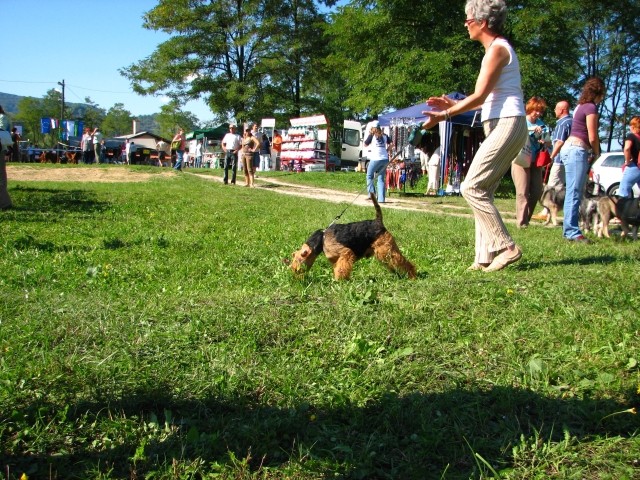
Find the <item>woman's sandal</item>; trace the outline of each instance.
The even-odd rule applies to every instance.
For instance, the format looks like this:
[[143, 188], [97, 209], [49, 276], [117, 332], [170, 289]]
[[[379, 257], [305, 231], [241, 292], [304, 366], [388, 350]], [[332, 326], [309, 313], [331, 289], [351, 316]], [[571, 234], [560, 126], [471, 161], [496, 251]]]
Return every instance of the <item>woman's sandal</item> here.
[[522, 257], [522, 252], [519, 247], [516, 246], [514, 251], [505, 250], [493, 259], [492, 263], [483, 270], [486, 272], [491, 272], [498, 271], [503, 269], [507, 266], [516, 262]]

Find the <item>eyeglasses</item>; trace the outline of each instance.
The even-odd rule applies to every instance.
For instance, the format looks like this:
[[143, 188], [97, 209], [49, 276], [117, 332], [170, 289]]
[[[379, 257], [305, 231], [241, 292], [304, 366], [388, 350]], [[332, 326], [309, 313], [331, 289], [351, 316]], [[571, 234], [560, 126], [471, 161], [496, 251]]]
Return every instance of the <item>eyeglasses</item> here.
[[464, 24], [466, 25], [464, 26], [468, 26], [472, 23], [476, 22], [476, 19], [472, 18], [466, 18]]

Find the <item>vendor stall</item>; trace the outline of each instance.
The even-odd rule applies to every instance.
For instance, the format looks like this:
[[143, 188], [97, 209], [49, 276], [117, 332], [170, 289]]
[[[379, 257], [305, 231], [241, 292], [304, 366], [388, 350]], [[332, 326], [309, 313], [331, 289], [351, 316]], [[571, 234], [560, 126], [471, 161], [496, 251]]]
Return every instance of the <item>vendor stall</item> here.
[[[437, 134], [438, 138], [425, 148], [432, 151], [436, 143], [440, 144], [440, 150], [441, 156], [438, 195], [453, 194], [460, 194], [460, 185], [471, 163], [473, 156], [484, 138], [480, 117], [480, 110], [475, 110], [451, 117], [448, 121], [440, 122]], [[427, 114], [423, 113], [433, 109], [423, 102], [403, 109], [381, 115], [377, 118], [381, 126], [389, 127], [396, 152], [405, 147], [406, 142], [418, 147], [421, 143], [425, 146], [428, 141], [424, 131], [420, 130], [420, 125], [427, 119]], [[466, 97], [462, 93], [452, 93], [447, 96], [457, 101]], [[415, 135], [423, 137], [416, 143]], [[405, 134], [397, 127], [405, 127]], [[398, 135], [393, 139], [396, 129], [398, 129]], [[414, 137], [408, 142], [413, 132]]]

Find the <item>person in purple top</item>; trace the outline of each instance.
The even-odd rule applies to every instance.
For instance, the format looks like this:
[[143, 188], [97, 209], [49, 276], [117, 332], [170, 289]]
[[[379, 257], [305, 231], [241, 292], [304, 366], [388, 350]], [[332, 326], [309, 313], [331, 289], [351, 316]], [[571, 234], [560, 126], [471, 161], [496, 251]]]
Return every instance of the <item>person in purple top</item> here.
[[590, 157], [594, 159], [600, 156], [600, 144], [598, 134], [599, 124], [597, 106], [604, 99], [605, 91], [604, 82], [599, 78], [593, 77], [588, 79], [585, 83], [576, 108], [573, 115], [571, 134], [567, 139], [563, 147], [563, 160], [565, 164], [566, 194], [564, 206], [563, 235], [565, 239], [575, 242], [589, 243], [588, 239], [584, 236], [579, 227], [579, 208], [584, 192], [589, 166]]

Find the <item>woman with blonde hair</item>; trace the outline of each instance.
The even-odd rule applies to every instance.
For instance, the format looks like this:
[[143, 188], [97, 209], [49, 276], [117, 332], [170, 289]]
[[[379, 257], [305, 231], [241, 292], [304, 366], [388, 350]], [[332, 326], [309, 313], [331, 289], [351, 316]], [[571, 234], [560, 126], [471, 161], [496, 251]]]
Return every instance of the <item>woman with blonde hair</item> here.
[[511, 166], [511, 173], [516, 192], [516, 224], [520, 229], [528, 226], [537, 203], [540, 199], [543, 189], [543, 175], [545, 168], [536, 166], [536, 159], [539, 152], [550, 146], [550, 138], [547, 127], [541, 119], [547, 108], [546, 102], [541, 97], [533, 96], [527, 103], [525, 107], [527, 126], [529, 133], [529, 140], [532, 151], [528, 166], [521, 165], [514, 161]]
[[619, 196], [631, 198], [633, 197], [632, 189], [635, 184], [640, 188], [640, 166], [639, 162], [640, 146], [640, 116], [634, 116], [630, 122], [630, 132], [625, 138], [624, 149], [625, 165], [619, 191]]
[[426, 104], [441, 110], [424, 112], [429, 117], [423, 128], [430, 129], [440, 122], [467, 111], [482, 107], [481, 118], [486, 138], [476, 152], [460, 191], [473, 210], [475, 222], [475, 260], [468, 270], [478, 270], [489, 272], [500, 270], [520, 259], [523, 254], [507, 231], [500, 214], [494, 204], [494, 193], [502, 178], [509, 169], [512, 161], [528, 139], [518, 57], [510, 44], [501, 34], [506, 17], [507, 9], [504, 0], [468, 0], [465, 6], [466, 17], [464, 24], [471, 39], [479, 42], [484, 47], [485, 53], [477, 79], [474, 92], [462, 100], [456, 101], [446, 96], [429, 98]]

